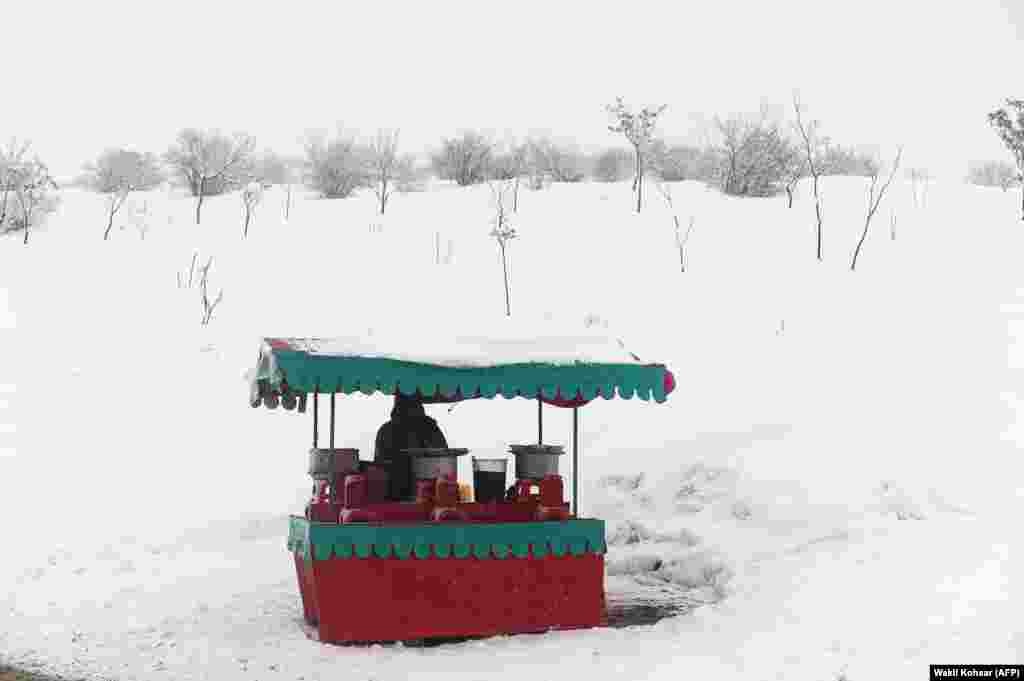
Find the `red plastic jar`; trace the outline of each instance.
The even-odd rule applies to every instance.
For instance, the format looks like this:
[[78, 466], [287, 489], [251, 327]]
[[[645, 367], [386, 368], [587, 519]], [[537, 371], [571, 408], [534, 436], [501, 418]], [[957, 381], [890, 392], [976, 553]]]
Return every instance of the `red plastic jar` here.
[[561, 506], [564, 501], [564, 485], [562, 477], [558, 475], [546, 475], [540, 482], [540, 505], [548, 507]]
[[417, 503], [424, 504], [433, 504], [435, 497], [435, 480], [417, 480], [416, 485], [416, 495], [415, 499]]
[[367, 476], [360, 474], [350, 474], [345, 477], [343, 489], [343, 506], [348, 509], [361, 507], [366, 505], [368, 497], [369, 487]]
[[459, 488], [458, 484], [455, 480], [443, 479], [437, 479], [436, 484], [434, 498], [436, 505], [440, 507], [455, 507], [459, 501]]

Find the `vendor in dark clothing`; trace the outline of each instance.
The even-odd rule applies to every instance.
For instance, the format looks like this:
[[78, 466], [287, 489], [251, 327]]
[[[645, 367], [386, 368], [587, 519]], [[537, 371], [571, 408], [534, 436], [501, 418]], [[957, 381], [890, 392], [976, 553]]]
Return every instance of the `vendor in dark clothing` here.
[[388, 467], [390, 477], [389, 488], [389, 498], [395, 501], [403, 501], [413, 496], [415, 489], [415, 482], [412, 478], [411, 458], [400, 451], [405, 448], [448, 447], [447, 442], [436, 421], [425, 413], [422, 400], [417, 396], [406, 396], [396, 391], [395, 398], [390, 420], [380, 427], [376, 436], [374, 454], [374, 462]]

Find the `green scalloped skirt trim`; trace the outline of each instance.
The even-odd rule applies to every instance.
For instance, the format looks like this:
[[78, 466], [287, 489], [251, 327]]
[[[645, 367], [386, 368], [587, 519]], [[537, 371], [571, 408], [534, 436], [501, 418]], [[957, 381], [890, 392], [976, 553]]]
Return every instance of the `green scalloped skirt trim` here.
[[317, 392], [351, 394], [355, 392], [393, 394], [396, 389], [405, 394], [411, 394], [419, 390], [423, 395], [453, 397], [458, 393], [467, 398], [479, 393], [484, 398], [525, 396], [533, 398], [540, 392], [546, 399], [574, 399], [578, 396], [588, 401], [600, 396], [608, 400], [616, 396], [628, 399], [636, 396], [643, 400], [665, 401], [665, 366], [657, 364], [602, 364], [578, 362], [574, 364], [521, 363], [482, 367], [446, 367], [392, 359], [320, 355], [313, 355], [303, 351], [276, 349], [269, 351], [273, 358], [260, 357], [256, 379], [267, 382], [273, 390], [279, 390], [283, 381], [293, 393]]
[[475, 524], [451, 523], [400, 525], [386, 525], [366, 523], [338, 524], [311, 522], [299, 516], [291, 516], [287, 546], [289, 551], [313, 560], [368, 558], [426, 559], [431, 557], [465, 559], [499, 559], [594, 554], [604, 554], [606, 550], [604, 521], [597, 519], [572, 519], [565, 521]]

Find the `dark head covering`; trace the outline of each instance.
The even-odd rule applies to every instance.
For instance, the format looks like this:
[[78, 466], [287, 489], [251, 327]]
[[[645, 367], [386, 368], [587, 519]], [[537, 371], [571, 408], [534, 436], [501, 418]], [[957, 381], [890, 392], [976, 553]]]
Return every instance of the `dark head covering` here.
[[391, 420], [413, 420], [425, 418], [426, 415], [422, 399], [416, 394], [408, 396], [404, 395], [399, 391], [396, 391], [391, 416]]
[[380, 427], [375, 440], [374, 461], [388, 467], [390, 477], [389, 488], [389, 497], [393, 500], [404, 500], [409, 498], [415, 493], [415, 485], [409, 456], [400, 451], [405, 448], [447, 447], [447, 442], [436, 421], [425, 413], [423, 400], [418, 395], [406, 396], [396, 391], [390, 420]]

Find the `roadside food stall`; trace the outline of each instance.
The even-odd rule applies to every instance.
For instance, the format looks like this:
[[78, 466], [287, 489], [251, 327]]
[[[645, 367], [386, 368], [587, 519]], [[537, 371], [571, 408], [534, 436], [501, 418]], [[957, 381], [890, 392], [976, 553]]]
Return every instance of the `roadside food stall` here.
[[[603, 520], [579, 516], [579, 409], [600, 397], [664, 402], [676, 383], [665, 365], [642, 362], [618, 341], [593, 334], [550, 338], [452, 337], [446, 349], [435, 333], [433, 347], [443, 351], [408, 351], [381, 338], [264, 338], [255, 368], [251, 373], [250, 405], [312, 414], [313, 432], [308, 471], [314, 481], [304, 515], [292, 515], [287, 545], [293, 556], [308, 634], [322, 642], [366, 642], [494, 635], [602, 626], [606, 621], [604, 582], [605, 529]], [[396, 498], [387, 467], [360, 456], [359, 447], [335, 447], [336, 397], [356, 393], [413, 396], [428, 404], [476, 399], [521, 398], [537, 401], [537, 441], [510, 443], [514, 475], [508, 479], [507, 458], [473, 458], [473, 486], [458, 481], [458, 460], [469, 453], [468, 447], [426, 447], [402, 449], [413, 471], [414, 486]], [[571, 447], [544, 442], [543, 421], [545, 405], [573, 410]], [[329, 402], [327, 444], [321, 444], [323, 401]], [[566, 495], [562, 461], [571, 458], [571, 495]]]

